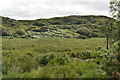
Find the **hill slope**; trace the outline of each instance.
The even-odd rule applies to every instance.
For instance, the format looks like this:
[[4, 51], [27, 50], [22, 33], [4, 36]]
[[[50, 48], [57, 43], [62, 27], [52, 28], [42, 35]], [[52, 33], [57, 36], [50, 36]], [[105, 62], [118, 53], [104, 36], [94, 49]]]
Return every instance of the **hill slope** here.
[[44, 19], [30, 20], [17, 20], [5, 17], [2, 17], [2, 23], [4, 27], [2, 29], [3, 37], [14, 38], [38, 38], [43, 36], [50, 37], [55, 37], [72, 38], [83, 38], [83, 39], [87, 38], [100, 37], [104, 37], [105, 34], [103, 33], [104, 28], [113, 25], [115, 20], [111, 18], [104, 16], [92, 16], [94, 15], [86, 16], [78, 16], [72, 15], [74, 16], [58, 17], [48, 19]]

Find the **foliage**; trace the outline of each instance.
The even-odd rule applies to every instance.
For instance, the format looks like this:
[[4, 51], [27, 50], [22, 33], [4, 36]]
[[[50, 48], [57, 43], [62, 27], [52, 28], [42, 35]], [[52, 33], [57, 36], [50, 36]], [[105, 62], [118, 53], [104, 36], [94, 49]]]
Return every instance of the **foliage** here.
[[[37, 78], [86, 78], [90, 77], [97, 78], [101, 78], [106, 76], [105, 71], [101, 68], [95, 64], [97, 62], [90, 60], [92, 59], [91, 54], [95, 53], [95, 48], [96, 46], [100, 46], [104, 47], [104, 39], [88, 39], [84, 40], [80, 39], [81, 40], [76, 39], [72, 39], [56, 38], [42, 38], [40, 39], [3, 39], [3, 62], [3, 77], [6, 78], [34, 78], [32, 77]], [[76, 57], [72, 57], [69, 55], [73, 54], [71, 53], [76, 54]], [[92, 71], [94, 75], [90, 75]], [[97, 44], [95, 43], [98, 42]], [[91, 45], [92, 43], [92, 47]], [[82, 57], [81, 55], [82, 53]]]
[[[2, 17], [3, 26], [8, 29], [9, 27], [11, 31], [15, 32], [14, 34], [10, 35], [7, 37], [3, 35], [3, 39], [4, 37], [7, 38], [40, 38], [41, 36], [54, 37], [72, 38], [77, 38], [77, 39], [81, 38], [80, 39], [100, 37], [105, 37], [104, 34], [106, 34], [101, 32], [99, 27], [101, 27], [101, 28], [106, 25], [104, 24], [109, 21], [106, 20], [109, 19], [111, 24], [113, 24], [115, 20], [111, 18], [104, 16], [69, 16], [65, 17], [61, 17], [46, 19], [29, 20], [18, 20], [18, 21], [16, 20], [4, 17]], [[104, 21], [104, 22], [101, 21], [105, 20]], [[31, 34], [28, 33], [31, 32]], [[17, 29], [19, 28], [20, 30]]]
[[39, 64], [44, 66], [48, 64], [50, 61], [54, 59], [55, 56], [56, 58], [55, 54], [47, 54], [40, 56], [39, 63]]
[[8, 36], [12, 35], [12, 34], [11, 30], [5, 27], [2, 27], [2, 31], [0, 32], [2, 32], [2, 36]]
[[25, 31], [22, 29], [20, 29], [16, 31], [15, 34], [21, 35], [25, 35]]
[[99, 35], [100, 34], [96, 34], [92, 31], [85, 27], [82, 27], [78, 29], [77, 32], [78, 33], [81, 35], [88, 37], [86, 38], [98, 37]]
[[[119, 46], [119, 41], [110, 46], [111, 48], [108, 50], [105, 49], [105, 40], [104, 38], [107, 32], [111, 33], [111, 30], [114, 31], [116, 30], [116, 27], [112, 28], [113, 29], [107, 28], [112, 26], [113, 27], [115, 20], [111, 18], [103, 16], [68, 16], [66, 17], [59, 17], [47, 19], [27, 20], [20, 20], [18, 21], [13, 19], [2, 17], [3, 19], [3, 25], [4, 30], [2, 51], [3, 61], [2, 69], [3, 71], [3, 77], [6, 78], [105, 78], [112, 75], [113, 72], [120, 72], [119, 65], [119, 58], [118, 53], [120, 49]], [[8, 38], [13, 38], [11, 39], [6, 39]], [[15, 38], [20, 38], [18, 39], [13, 39]], [[90, 39], [85, 39], [87, 38], [92, 38]], [[109, 19], [109, 24], [108, 22]]]
[[110, 11], [113, 17], [114, 17], [119, 20], [120, 18], [120, 4], [119, 6], [120, 2], [119, 0], [111, 0], [110, 3]]
[[118, 68], [119, 64], [118, 65], [119, 62], [117, 60], [117, 55], [119, 55], [112, 50], [113, 49], [107, 50], [106, 50], [102, 48], [97, 50], [97, 55], [99, 52], [99, 56], [96, 57], [97, 59], [96, 58], [97, 64], [101, 65], [101, 68], [105, 71], [107, 71], [105, 72], [109, 75], [112, 75], [112, 72], [115, 71], [119, 71], [119, 66]]

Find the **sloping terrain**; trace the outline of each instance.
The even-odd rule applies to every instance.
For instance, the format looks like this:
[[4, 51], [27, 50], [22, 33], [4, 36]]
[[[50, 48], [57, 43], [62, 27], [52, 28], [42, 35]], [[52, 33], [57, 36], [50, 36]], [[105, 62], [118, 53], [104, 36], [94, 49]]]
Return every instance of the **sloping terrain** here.
[[[119, 61], [117, 50], [120, 48], [118, 47], [119, 43], [117, 42], [111, 46], [109, 44], [109, 50], [106, 49], [106, 44], [108, 38], [112, 39], [111, 35], [115, 36], [114, 31], [116, 32], [117, 31], [115, 27], [114, 26], [116, 21], [113, 19], [108, 17], [102, 16], [68, 16], [66, 17], [59, 17], [47, 19], [27, 20], [17, 20], [9, 18], [3, 17], [2, 18], [2, 23], [3, 25], [1, 31], [3, 36], [2, 37], [2, 68], [2, 72], [3, 78], [92, 78], [119, 78], [119, 69], [120, 71], [118, 59]], [[103, 37], [109, 37], [106, 39]], [[92, 38], [90, 39], [85, 39], [87, 38]], [[32, 39], [32, 38], [36, 38], [37, 39]], [[70, 38], [71, 39], [66, 39], [66, 38]]]
[[4, 27], [2, 29], [3, 37], [8, 38], [39, 38], [43, 36], [46, 37], [57, 37], [70, 38], [74, 38], [81, 39], [99, 37], [103, 37], [105, 36], [104, 32], [104, 28], [109, 27], [114, 24], [114, 19], [104, 16], [94, 16], [90, 15], [92, 16], [72, 16], [62, 17], [58, 17], [47, 19], [28, 20], [17, 20], [5, 17], [2, 17], [2, 23]]

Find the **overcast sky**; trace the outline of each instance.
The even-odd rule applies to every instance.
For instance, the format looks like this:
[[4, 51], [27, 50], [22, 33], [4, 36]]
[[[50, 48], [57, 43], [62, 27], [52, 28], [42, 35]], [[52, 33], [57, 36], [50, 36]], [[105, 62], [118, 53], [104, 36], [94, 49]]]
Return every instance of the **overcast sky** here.
[[0, 16], [3, 16], [13, 18], [19, 20], [29, 20], [41, 18], [47, 18], [56, 17], [72, 15], [104, 15], [109, 16], [109, 0], [0, 0]]

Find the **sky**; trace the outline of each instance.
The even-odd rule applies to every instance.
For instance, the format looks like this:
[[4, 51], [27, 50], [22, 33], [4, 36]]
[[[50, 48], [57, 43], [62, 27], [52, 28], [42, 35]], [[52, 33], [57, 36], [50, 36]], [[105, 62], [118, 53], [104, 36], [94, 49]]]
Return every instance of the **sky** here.
[[0, 16], [8, 17], [13, 18], [17, 20], [32, 20], [42, 18], [48, 18], [57, 17], [73, 15], [102, 15], [109, 16], [109, 0], [0, 0]]

